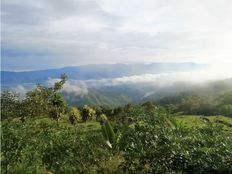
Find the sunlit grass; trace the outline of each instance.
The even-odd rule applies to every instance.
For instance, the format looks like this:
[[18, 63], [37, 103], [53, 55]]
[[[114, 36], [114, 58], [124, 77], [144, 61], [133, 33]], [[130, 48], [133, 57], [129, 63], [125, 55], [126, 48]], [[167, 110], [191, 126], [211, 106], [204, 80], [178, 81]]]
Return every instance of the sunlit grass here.
[[231, 130], [232, 132], [232, 118], [227, 117], [223, 116], [208, 116], [190, 115], [181, 115], [179, 116], [175, 116], [176, 119], [179, 124], [183, 124], [184, 126], [191, 127], [200, 127], [198, 128], [208, 125], [206, 124], [219, 125], [223, 126], [223, 129], [227, 130]]

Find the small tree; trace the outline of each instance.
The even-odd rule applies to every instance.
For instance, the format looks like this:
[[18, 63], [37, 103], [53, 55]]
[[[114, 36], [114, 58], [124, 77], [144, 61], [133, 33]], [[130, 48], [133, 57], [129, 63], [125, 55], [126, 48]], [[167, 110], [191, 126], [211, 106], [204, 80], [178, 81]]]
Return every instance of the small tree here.
[[52, 91], [50, 89], [40, 85], [37, 85], [36, 89], [35, 89], [31, 91], [27, 92], [26, 97], [26, 99], [25, 99], [28, 104], [27, 103], [28, 111], [28, 115], [32, 116], [32, 117], [44, 115], [47, 115], [48, 112], [50, 107], [49, 106], [49, 99], [52, 94]]
[[2, 92], [1, 93], [1, 119], [4, 119], [16, 117], [18, 113], [18, 111], [17, 111], [19, 103], [20, 103], [19, 96], [17, 93], [9, 91], [4, 91]]
[[62, 89], [63, 85], [65, 84], [68, 79], [68, 76], [66, 74], [62, 74], [60, 77], [60, 81], [59, 81], [55, 83], [53, 88], [52, 89], [54, 93]]
[[67, 76], [64, 74], [62, 74], [60, 78], [60, 81], [56, 82], [52, 87], [47, 87], [40, 84], [37, 85], [35, 89], [27, 92], [25, 101], [27, 104], [27, 111], [28, 109], [27, 115], [30, 116], [38, 116], [51, 114], [53, 108], [51, 108], [51, 104], [52, 102], [53, 96], [60, 91], [67, 80]]
[[99, 120], [101, 125], [105, 124], [108, 120], [107, 116], [105, 114], [101, 114], [99, 117]]
[[93, 109], [87, 105], [84, 105], [83, 109], [82, 110], [82, 120], [86, 122], [88, 119], [93, 119], [95, 115], [95, 113], [96, 113], [94, 109]]
[[96, 120], [99, 120], [101, 115], [102, 113], [103, 115], [103, 108], [101, 107], [96, 107], [95, 110]]
[[57, 121], [57, 126], [58, 124], [59, 118], [61, 117], [62, 113], [64, 113], [66, 107], [66, 103], [61, 95], [62, 94], [56, 93], [51, 97], [51, 103], [50, 116]]
[[81, 115], [79, 110], [75, 107], [71, 107], [71, 108], [68, 115], [69, 115], [69, 119], [70, 123], [74, 125], [75, 123], [81, 120]]

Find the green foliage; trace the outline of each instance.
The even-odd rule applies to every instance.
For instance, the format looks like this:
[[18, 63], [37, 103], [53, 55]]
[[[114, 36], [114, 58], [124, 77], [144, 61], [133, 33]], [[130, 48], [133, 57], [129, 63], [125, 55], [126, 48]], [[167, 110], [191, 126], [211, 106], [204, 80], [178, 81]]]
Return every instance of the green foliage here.
[[229, 92], [222, 95], [216, 96], [210, 96], [210, 98], [204, 97], [202, 96], [189, 94], [172, 96], [168, 97], [165, 97], [158, 101], [158, 105], [159, 104], [165, 107], [171, 113], [181, 112], [185, 114], [210, 115], [217, 115], [222, 114], [227, 116], [231, 116], [231, 110], [230, 106], [232, 103], [230, 103], [231, 101], [231, 93]]
[[96, 115], [96, 111], [94, 109], [87, 105], [84, 105], [82, 109], [82, 120], [85, 121], [90, 120], [96, 118], [95, 115], [96, 117], [95, 113]]
[[99, 117], [99, 119], [101, 123], [102, 124], [106, 122], [107, 122], [108, 119], [106, 115], [105, 114], [101, 114]]
[[105, 126], [106, 131], [109, 138], [109, 142], [114, 145], [115, 143], [116, 145], [116, 136], [111, 125], [109, 121], [106, 121], [104, 125], [102, 126]]
[[[125, 161], [121, 165], [121, 169], [126, 173], [204, 173], [228, 173], [232, 171], [232, 139], [231, 134], [224, 131], [220, 125], [215, 125], [209, 124], [201, 128], [196, 128], [184, 127], [167, 115], [162, 111], [154, 115], [146, 115], [147, 111], [141, 108], [134, 116], [141, 121], [135, 123], [133, 126], [128, 126], [123, 133], [120, 143], [121, 150], [125, 152], [123, 156]], [[144, 115], [141, 119], [140, 115]]]
[[105, 114], [103, 114], [100, 116], [102, 133], [105, 139], [107, 144], [108, 144], [111, 149], [113, 145], [115, 147], [117, 142], [116, 141], [116, 135], [110, 123]]
[[[42, 174], [46, 171], [50, 171], [57, 174], [65, 173], [69, 174], [76, 173], [140, 173], [138, 174], [149, 173], [229, 173], [232, 171], [232, 138], [231, 133], [232, 129], [232, 120], [228, 117], [180, 116], [178, 117], [170, 115], [164, 108], [158, 106], [151, 102], [147, 102], [141, 105], [127, 105], [124, 107], [114, 109], [108, 108], [93, 108], [86, 105], [82, 108], [81, 113], [76, 107], [72, 107], [69, 111], [68, 116], [63, 116], [66, 106], [65, 102], [59, 92], [66, 79], [59, 82], [52, 88], [47, 88], [39, 85], [35, 90], [27, 94], [27, 98], [21, 101], [16, 94], [3, 93], [5, 118], [8, 118], [6, 113], [15, 114], [23, 120], [26, 113], [27, 109], [32, 109], [31, 115], [51, 113], [52, 118], [60, 121], [60, 126], [55, 126], [49, 118], [41, 118], [41, 115], [37, 115], [37, 117], [30, 117], [22, 124], [19, 119], [5, 119], [2, 123], [2, 133], [1, 137], [2, 147], [1, 159], [2, 167], [2, 173], [28, 173]], [[182, 107], [191, 112], [199, 111], [201, 102], [198, 97], [185, 97], [181, 102]], [[230, 111], [230, 104], [220, 105], [224, 111]], [[86, 122], [77, 124], [72, 127], [68, 121], [69, 120], [73, 125], [81, 119]], [[12, 104], [8, 109], [7, 102]], [[112, 150], [107, 147], [112, 145]], [[95, 117], [101, 124], [95, 121]], [[10, 112], [11, 106], [14, 111]], [[43, 105], [45, 111], [41, 110]], [[109, 114], [107, 119], [106, 113]]]
[[187, 113], [190, 114], [196, 113], [199, 109], [199, 108], [201, 105], [201, 99], [199, 97], [195, 96], [188, 96], [184, 98], [183, 98], [181, 103], [180, 108]]
[[229, 80], [214, 82], [199, 86], [192, 89], [187, 90], [184, 92], [176, 93], [176, 94], [163, 97], [157, 101], [158, 104], [165, 107], [171, 113], [181, 112], [185, 114], [210, 115], [222, 115], [231, 116], [231, 110], [229, 105], [231, 105], [232, 103], [232, 90], [231, 92], [232, 83], [231, 79], [227, 79]]
[[175, 116], [176, 121], [177, 123], [190, 128], [201, 128], [205, 126], [210, 125], [214, 126], [219, 125], [223, 126], [223, 130], [228, 131], [232, 131], [232, 119], [230, 117], [220, 116], [208, 116], [210, 117], [195, 115], [183, 115], [179, 116]]
[[1, 119], [13, 118], [18, 116], [18, 114], [16, 110], [17, 109], [20, 102], [19, 95], [17, 93], [9, 91], [5, 91], [1, 92]]
[[218, 99], [219, 100], [221, 104], [232, 104], [232, 91], [228, 92], [226, 92], [219, 96]]
[[81, 115], [79, 110], [75, 107], [71, 107], [71, 108], [68, 114], [69, 116], [69, 120], [71, 124], [76, 124], [76, 122], [80, 122], [81, 120]]
[[67, 75], [61, 75], [61, 77], [60, 81], [56, 82], [53, 87], [48, 87], [38, 84], [36, 88], [33, 90], [27, 92], [25, 98], [20, 98], [18, 94], [13, 92], [7, 91], [5, 91], [1, 92], [1, 103], [2, 119], [9, 118], [21, 117], [23, 121], [27, 117], [34, 117], [44, 115], [52, 114], [53, 119], [54, 118], [60, 115], [55, 113], [61, 113], [64, 108], [64, 101], [60, 94], [58, 93], [59, 91], [63, 86], [67, 79]]
[[111, 156], [104, 142], [104, 140], [99, 129], [96, 131], [88, 130], [88, 132], [83, 132], [79, 125], [70, 127], [64, 124], [62, 124], [58, 127], [53, 124], [49, 119], [38, 121], [28, 120], [24, 126], [18, 120], [6, 121], [2, 124], [3, 133], [1, 139], [2, 144], [1, 165], [2, 173], [23, 173], [28, 174], [30, 173], [41, 174], [45, 173], [44, 168], [53, 173], [59, 174], [68, 173], [66, 174], [79, 173], [109, 173], [106, 165], [106, 161], [109, 161]]
[[62, 74], [60, 77], [60, 81], [55, 83], [53, 88], [53, 92], [56, 92], [62, 89], [63, 85], [65, 84], [68, 79], [68, 76], [66, 74]]
[[221, 113], [224, 115], [232, 116], [232, 104], [224, 104], [226, 105], [222, 105], [220, 108]]
[[58, 121], [61, 116], [61, 114], [65, 113], [64, 112], [66, 107], [66, 103], [61, 95], [62, 94], [55, 93], [51, 96], [50, 103], [51, 103], [49, 111], [51, 118], [55, 119], [57, 122], [58, 125]]
[[49, 100], [52, 94], [52, 89], [50, 88], [45, 87], [41, 85], [37, 85], [37, 86], [35, 89], [28, 92], [27, 92], [25, 101], [26, 99], [28, 110], [28, 116], [34, 117], [42, 115], [47, 115], [49, 111]]

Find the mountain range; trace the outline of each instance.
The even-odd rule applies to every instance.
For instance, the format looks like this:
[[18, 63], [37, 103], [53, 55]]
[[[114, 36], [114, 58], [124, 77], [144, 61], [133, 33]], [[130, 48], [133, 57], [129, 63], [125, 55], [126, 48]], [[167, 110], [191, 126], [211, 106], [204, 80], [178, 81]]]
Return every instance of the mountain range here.
[[119, 64], [103, 64], [83, 65], [79, 66], [67, 67], [55, 69], [48, 69], [44, 70], [28, 71], [17, 72], [9, 71], [1, 71], [1, 83], [3, 88], [11, 87], [12, 85], [27, 84], [32, 84], [43, 83], [50, 78], [59, 78], [61, 74], [65, 73], [70, 79], [81, 80], [88, 80], [92, 79], [96, 80], [103, 79], [116, 78], [125, 76], [129, 76], [147, 74], [169, 73], [176, 72], [184, 71], [197, 70], [202, 68], [207, 65], [192, 63], [159, 63], [141, 64], [137, 63], [131, 64], [123, 64], [117, 63]]
[[[165, 96], [174, 95], [180, 92], [187, 91], [195, 88], [195, 85], [182, 82], [175, 83], [171, 85], [159, 85], [157, 81], [125, 83], [124, 78], [133, 78], [136, 76], [143, 79], [145, 74], [157, 75], [166, 73], [175, 75], [174, 73], [200, 70], [206, 67], [206, 65], [193, 63], [160, 63], [140, 64], [110, 64], [90, 65], [86, 65], [71, 67], [33, 71], [15, 72], [5, 71], [1, 71], [1, 84], [2, 90], [15, 89], [20, 85], [20, 91], [25, 93], [25, 90], [32, 89], [37, 83], [47, 85], [49, 80], [58, 78], [64, 73], [68, 75], [69, 80], [62, 93], [69, 104], [82, 106], [80, 105], [88, 104], [92, 105], [117, 106], [123, 105], [129, 103], [139, 103], [145, 101], [158, 100]], [[120, 81], [117, 85], [111, 84], [118, 80], [119, 77]], [[161, 76], [161, 82], [165, 81]]]

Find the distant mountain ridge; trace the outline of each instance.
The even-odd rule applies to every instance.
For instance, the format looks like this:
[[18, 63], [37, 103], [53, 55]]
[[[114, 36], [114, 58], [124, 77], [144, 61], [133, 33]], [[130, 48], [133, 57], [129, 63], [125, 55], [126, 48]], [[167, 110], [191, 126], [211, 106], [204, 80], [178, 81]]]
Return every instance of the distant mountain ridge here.
[[[206, 65], [191, 63], [153, 63], [151, 64], [114, 64], [106, 65], [108, 64], [96, 65], [88, 65], [73, 67], [69, 67], [36, 71], [20, 72], [11, 72], [3, 71], [1, 72], [2, 78], [2, 90], [8, 89], [17, 91], [18, 92], [27, 92], [25, 90], [29, 90], [34, 88], [36, 83], [43, 83], [47, 85], [49, 78], [59, 78], [61, 73], [66, 73], [69, 77], [70, 80], [66, 89], [62, 92], [66, 100], [70, 105], [81, 106], [85, 104], [112, 107], [122, 106], [129, 103], [133, 103], [137, 104], [142, 102], [151, 101], [158, 101], [165, 97], [176, 96], [184, 94], [187, 95], [196, 95], [207, 99], [207, 101], [217, 101], [219, 96], [232, 92], [232, 79], [221, 80], [217, 81], [208, 82], [204, 84], [200, 85], [188, 83], [184, 81], [176, 81], [174, 84], [160, 85], [159, 81], [165, 80], [161, 73], [171, 73], [171, 78], [175, 78], [176, 72], [184, 72], [204, 69]], [[137, 83], [139, 82], [131, 83], [124, 83], [126, 78], [121, 78], [123, 83], [119, 83], [118, 85], [105, 85], [105, 83], [110, 84], [114, 82], [114, 78], [137, 75], [141, 75], [142, 79], [147, 77], [142, 74], [161, 74], [161, 78], [156, 81]], [[97, 84], [93, 86], [91, 83]], [[84, 84], [82, 87], [82, 81]]]
[[188, 71], [200, 69], [206, 66], [202, 64], [192, 63], [159, 63], [141, 64], [137, 63], [131, 64], [123, 64], [119, 63], [117, 64], [94, 64], [60, 68], [56, 69], [52, 69], [32, 71], [17, 72], [7, 71], [1, 71], [1, 80], [2, 86], [8, 86], [18, 84], [31, 83], [35, 84], [38, 83], [42, 83], [46, 81], [50, 78], [59, 78], [61, 74], [66, 73], [70, 79], [81, 80], [97, 79], [108, 78], [115, 78], [125, 76], [139, 75], [146, 74], [169, 73], [173, 72]]

